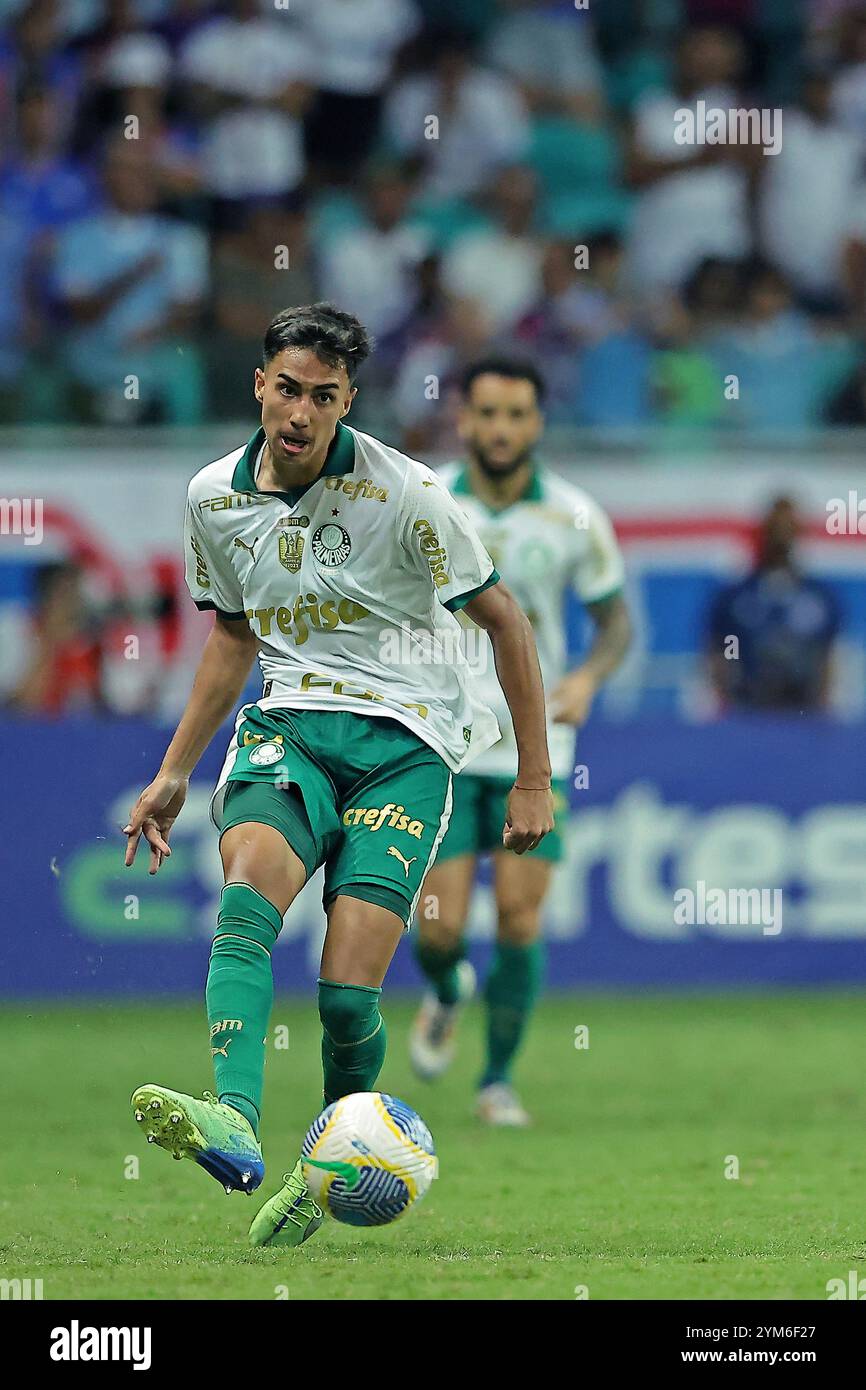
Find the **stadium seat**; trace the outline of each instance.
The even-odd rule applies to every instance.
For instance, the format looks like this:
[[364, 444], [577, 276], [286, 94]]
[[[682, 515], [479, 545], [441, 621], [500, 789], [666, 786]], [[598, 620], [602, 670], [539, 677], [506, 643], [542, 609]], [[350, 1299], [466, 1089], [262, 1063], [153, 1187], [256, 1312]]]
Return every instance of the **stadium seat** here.
[[542, 231], [552, 237], [588, 236], [603, 230], [612, 230], [622, 233], [627, 228], [633, 203], [632, 197], [623, 191], [614, 189], [600, 189], [596, 192], [564, 192], [551, 195], [544, 201], [540, 222]]
[[529, 160], [538, 175], [544, 190], [548, 195], [565, 191], [612, 189], [619, 183], [621, 163], [617, 140], [612, 131], [604, 127], [557, 117], [539, 119], [533, 123], [529, 156]]

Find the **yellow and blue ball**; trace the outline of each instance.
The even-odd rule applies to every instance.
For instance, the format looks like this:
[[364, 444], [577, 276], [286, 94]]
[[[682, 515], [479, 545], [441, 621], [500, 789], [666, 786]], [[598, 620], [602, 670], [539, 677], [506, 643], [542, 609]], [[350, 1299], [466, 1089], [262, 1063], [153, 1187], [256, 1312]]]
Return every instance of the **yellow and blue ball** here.
[[432, 1137], [423, 1119], [407, 1103], [381, 1092], [349, 1094], [328, 1106], [310, 1126], [302, 1146], [303, 1172], [313, 1199], [337, 1221], [356, 1226], [377, 1226], [393, 1222], [424, 1196], [437, 1174], [438, 1162]]

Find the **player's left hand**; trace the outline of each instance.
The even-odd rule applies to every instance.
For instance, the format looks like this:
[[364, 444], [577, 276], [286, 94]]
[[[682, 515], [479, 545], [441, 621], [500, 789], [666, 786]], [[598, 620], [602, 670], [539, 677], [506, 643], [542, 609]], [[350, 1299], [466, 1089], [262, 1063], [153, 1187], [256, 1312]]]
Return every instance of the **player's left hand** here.
[[142, 791], [130, 814], [129, 820], [122, 832], [128, 837], [124, 865], [129, 868], [134, 862], [140, 838], [144, 837], [150, 848], [150, 860], [148, 872], [152, 875], [158, 872], [164, 860], [171, 856], [168, 838], [173, 824], [184, 804], [189, 784], [188, 778], [161, 774]]
[[585, 668], [579, 668], [563, 678], [551, 693], [549, 701], [554, 723], [558, 723], [582, 726], [588, 719], [597, 689], [597, 681], [590, 671]]
[[526, 790], [513, 786], [508, 796], [507, 803], [506, 820], [502, 839], [503, 847], [520, 855], [534, 848], [554, 826], [554, 806], [552, 790]]

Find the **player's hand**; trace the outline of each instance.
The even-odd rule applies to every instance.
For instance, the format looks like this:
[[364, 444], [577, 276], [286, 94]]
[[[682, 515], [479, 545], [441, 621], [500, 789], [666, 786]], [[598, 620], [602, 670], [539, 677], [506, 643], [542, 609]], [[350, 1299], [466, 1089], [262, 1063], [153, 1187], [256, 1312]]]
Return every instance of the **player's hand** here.
[[168, 844], [170, 830], [184, 803], [189, 785], [188, 778], [161, 774], [143, 790], [131, 812], [128, 823], [123, 829], [128, 838], [125, 856], [125, 864], [128, 868], [134, 861], [140, 839], [143, 835], [150, 847], [149, 874], [156, 874], [165, 858], [170, 857], [172, 852]]
[[534, 848], [554, 826], [553, 795], [551, 790], [523, 790], [514, 785], [508, 795], [505, 827], [503, 831], [503, 847], [520, 855]]
[[550, 694], [549, 703], [554, 722], [581, 727], [587, 720], [591, 711], [593, 701], [598, 687], [595, 677], [584, 668], [579, 668], [563, 678]]

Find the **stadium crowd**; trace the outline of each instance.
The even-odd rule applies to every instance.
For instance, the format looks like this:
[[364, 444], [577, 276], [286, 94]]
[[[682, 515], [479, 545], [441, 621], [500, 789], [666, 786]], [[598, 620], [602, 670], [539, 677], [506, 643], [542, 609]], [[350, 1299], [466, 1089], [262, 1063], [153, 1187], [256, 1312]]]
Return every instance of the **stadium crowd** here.
[[[106, 0], [1, 0], [6, 23], [0, 49], [0, 422], [200, 421], [251, 416], [250, 380], [264, 323], [285, 304], [330, 297], [364, 318], [379, 340], [355, 422], [384, 424], [411, 449], [447, 444], [449, 390], [464, 361], [491, 344], [518, 343], [536, 354], [550, 382], [549, 419], [556, 424], [627, 428], [651, 423], [756, 431], [866, 422], [866, 7], [827, 0], [607, 0], [582, 8], [569, 0]], [[783, 108], [781, 150], [770, 155], [754, 144], [676, 144], [674, 112], [701, 100], [712, 108]], [[732, 411], [721, 382], [734, 373], [740, 381], [739, 406]]]

